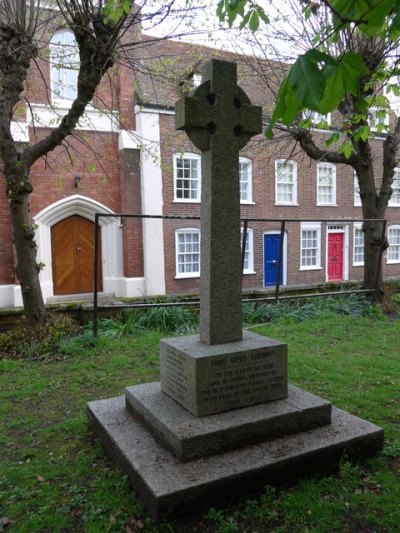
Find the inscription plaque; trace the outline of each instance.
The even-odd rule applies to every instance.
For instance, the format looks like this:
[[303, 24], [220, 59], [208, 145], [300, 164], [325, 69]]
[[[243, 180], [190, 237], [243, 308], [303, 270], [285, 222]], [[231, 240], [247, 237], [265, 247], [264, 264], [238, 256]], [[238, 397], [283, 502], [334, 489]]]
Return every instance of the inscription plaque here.
[[202, 416], [264, 402], [280, 399], [287, 397], [287, 345], [265, 337], [246, 332], [243, 341], [205, 348], [196, 336], [168, 339], [161, 341], [161, 390], [195, 415]]

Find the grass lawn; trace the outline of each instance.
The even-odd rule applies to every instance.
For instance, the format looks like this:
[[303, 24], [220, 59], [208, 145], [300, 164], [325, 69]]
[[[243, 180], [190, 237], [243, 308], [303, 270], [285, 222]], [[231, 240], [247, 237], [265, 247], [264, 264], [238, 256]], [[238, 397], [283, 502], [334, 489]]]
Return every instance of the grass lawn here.
[[122, 394], [125, 386], [158, 379], [158, 344], [161, 334], [147, 332], [132, 338], [114, 339], [101, 338], [78, 345], [70, 344], [71, 355], [61, 354], [57, 361], [0, 360], [0, 450], [0, 531], [25, 532], [137, 532], [182, 532], [186, 531], [239, 532], [400, 532], [400, 320], [377, 317], [362, 318], [334, 316], [325, 319], [316, 318], [301, 322], [283, 321], [251, 328], [256, 332], [287, 342], [289, 346], [289, 381], [332, 401], [335, 405], [384, 427], [386, 444], [383, 454], [354, 466], [344, 460], [339, 473], [334, 477], [304, 480], [291, 487], [277, 489], [268, 487], [261, 493], [226, 510], [210, 509], [189, 522], [156, 525], [150, 520], [127, 480], [107, 457], [102, 447], [88, 431], [85, 407], [88, 401]]

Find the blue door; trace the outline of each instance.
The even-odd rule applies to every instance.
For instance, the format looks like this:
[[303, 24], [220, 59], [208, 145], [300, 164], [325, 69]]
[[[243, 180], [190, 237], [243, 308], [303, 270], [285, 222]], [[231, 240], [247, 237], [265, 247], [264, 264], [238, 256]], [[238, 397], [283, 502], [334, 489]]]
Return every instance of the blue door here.
[[[264, 286], [272, 285], [276, 285], [276, 279], [279, 260], [280, 242], [281, 238], [279, 233], [277, 234], [264, 234]], [[280, 270], [280, 284], [284, 283], [283, 282], [283, 264]]]

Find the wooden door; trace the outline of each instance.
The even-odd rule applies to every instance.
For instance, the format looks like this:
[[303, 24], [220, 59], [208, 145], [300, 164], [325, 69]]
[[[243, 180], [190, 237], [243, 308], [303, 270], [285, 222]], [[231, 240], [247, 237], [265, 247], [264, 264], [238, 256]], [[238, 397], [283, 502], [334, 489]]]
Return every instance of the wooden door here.
[[343, 281], [343, 251], [344, 233], [328, 233], [328, 281]]
[[[54, 225], [51, 229], [52, 255], [52, 262], [54, 295], [88, 293], [93, 291], [94, 267], [94, 223], [78, 215], [74, 215], [65, 219]], [[99, 249], [98, 266], [98, 290], [102, 290], [101, 283], [101, 249]], [[99, 237], [99, 245], [101, 240]]]

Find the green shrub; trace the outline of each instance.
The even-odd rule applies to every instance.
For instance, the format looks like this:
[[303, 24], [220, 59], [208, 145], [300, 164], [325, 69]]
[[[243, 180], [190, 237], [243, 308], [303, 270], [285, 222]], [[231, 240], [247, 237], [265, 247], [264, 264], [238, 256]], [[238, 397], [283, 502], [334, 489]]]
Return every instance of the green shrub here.
[[247, 324], [258, 324], [287, 319], [301, 321], [313, 318], [322, 318], [330, 316], [333, 314], [357, 316], [363, 316], [370, 315], [379, 316], [380, 313], [378, 308], [371, 306], [370, 302], [362, 295], [358, 294], [352, 294], [333, 297], [317, 297], [306, 301], [300, 299], [294, 301], [290, 304], [280, 302], [268, 304], [257, 302], [251, 302], [243, 305], [243, 321]]
[[[198, 329], [198, 313], [190, 310], [188, 308], [176, 306], [162, 306], [141, 310], [124, 309], [118, 316], [109, 318], [103, 318], [98, 321], [98, 334], [110, 338], [121, 338], [151, 330], [157, 330], [167, 334], [194, 334]], [[93, 328], [91, 322], [87, 328]]]
[[147, 310], [143, 313], [141, 321], [144, 328], [148, 330], [158, 330], [167, 334], [184, 334], [193, 333], [197, 331], [198, 315], [187, 308], [176, 306], [170, 307], [155, 307]]
[[23, 358], [36, 359], [48, 355], [56, 350], [59, 342], [62, 338], [77, 335], [79, 331], [79, 327], [75, 321], [68, 316], [57, 313], [49, 315], [48, 319], [45, 325], [32, 327], [24, 323], [12, 330], [8, 332], [0, 334], [0, 359], [5, 358]]

